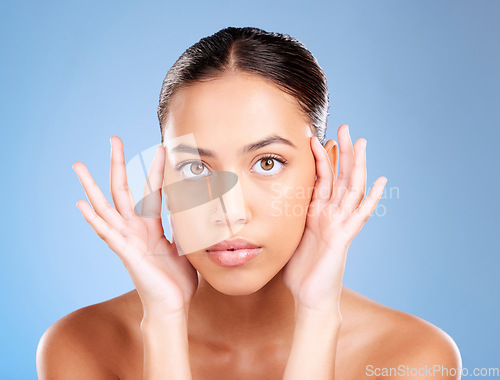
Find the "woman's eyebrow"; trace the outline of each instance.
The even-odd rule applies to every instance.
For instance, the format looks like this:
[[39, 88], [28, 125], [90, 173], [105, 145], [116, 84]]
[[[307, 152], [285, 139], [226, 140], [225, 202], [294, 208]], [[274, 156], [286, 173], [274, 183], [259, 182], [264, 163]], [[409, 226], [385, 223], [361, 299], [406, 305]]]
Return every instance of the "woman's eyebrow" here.
[[[277, 135], [272, 135], [257, 142], [249, 144], [245, 146], [240, 150], [239, 154], [241, 155], [247, 153], [251, 151], [257, 150], [265, 146], [275, 143], [283, 144], [291, 146], [295, 148], [298, 148], [294, 143], [287, 139]], [[180, 144], [169, 150], [172, 152], [180, 152], [189, 153], [202, 156], [214, 158], [217, 156], [215, 152], [207, 149], [194, 147], [184, 144]]]

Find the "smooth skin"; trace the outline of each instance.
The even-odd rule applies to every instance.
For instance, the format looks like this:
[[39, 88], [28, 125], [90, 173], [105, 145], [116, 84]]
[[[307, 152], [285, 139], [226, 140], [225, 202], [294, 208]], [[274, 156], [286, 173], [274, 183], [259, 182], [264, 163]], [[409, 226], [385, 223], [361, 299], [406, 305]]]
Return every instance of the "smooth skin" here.
[[[445, 332], [418, 317], [383, 306], [343, 286], [342, 281], [348, 248], [369, 218], [381, 197], [387, 178], [379, 177], [366, 197], [366, 139], [360, 138], [352, 145], [347, 124], [337, 130], [338, 145], [331, 139], [323, 147], [313, 135], [295, 100], [268, 82], [255, 76], [230, 73], [216, 80], [201, 83], [179, 90], [173, 98], [165, 130], [166, 139], [192, 133], [200, 146], [217, 152], [219, 156], [201, 161], [209, 170], [227, 170], [238, 174], [245, 198], [245, 217], [232, 215], [244, 225], [237, 234], [263, 247], [263, 253], [243, 267], [225, 268], [217, 266], [200, 253], [178, 255], [176, 245], [165, 238], [160, 218], [141, 218], [133, 213], [134, 203], [128, 188], [122, 142], [117, 136], [111, 137], [111, 192], [115, 208], [107, 201], [84, 164], [76, 162], [73, 167], [91, 204], [81, 200], [76, 204], [86, 221], [121, 259], [137, 288], [114, 299], [80, 309], [60, 319], [44, 333], [37, 351], [37, 370], [40, 379], [171, 379], [346, 379], [373, 378], [367, 371], [404, 365], [414, 369], [438, 364], [449, 369], [462, 366], [458, 348]], [[170, 175], [166, 149], [160, 145], [150, 171], [152, 188], [161, 188], [165, 176]], [[286, 192], [281, 195], [282, 204], [306, 211], [297, 215], [270, 215], [273, 183], [279, 183]], [[241, 157], [236, 153], [244, 145], [262, 139], [273, 133], [295, 143], [295, 148], [279, 144], [271, 144]], [[277, 154], [288, 162], [275, 174], [265, 177], [258, 165], [263, 153]], [[156, 197], [148, 197], [144, 208], [158, 213], [162, 200], [160, 192]], [[312, 189], [301, 198], [300, 189]], [[434, 376], [438, 378], [455, 379], [459, 376]], [[406, 378], [402, 375], [383, 378]]]

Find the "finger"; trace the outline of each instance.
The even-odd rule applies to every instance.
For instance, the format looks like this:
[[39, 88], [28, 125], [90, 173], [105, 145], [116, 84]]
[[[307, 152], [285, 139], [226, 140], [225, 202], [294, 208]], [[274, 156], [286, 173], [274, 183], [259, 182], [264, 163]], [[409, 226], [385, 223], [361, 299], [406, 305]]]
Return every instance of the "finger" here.
[[349, 218], [345, 223], [346, 230], [352, 231], [353, 234], [357, 234], [361, 229], [365, 222], [366, 223], [372, 214], [376, 207], [383, 193], [384, 188], [387, 181], [386, 177], [382, 176], [382, 177], [377, 178], [371, 190], [367, 196], [357, 209], [353, 212]]
[[339, 176], [336, 182], [333, 192], [333, 205], [338, 207], [350, 183], [352, 164], [353, 166], [353, 148], [349, 132], [349, 128], [345, 123], [339, 127], [337, 134], [339, 142], [339, 147], [340, 151], [339, 156]]
[[315, 135], [311, 139], [311, 147], [314, 155], [316, 166], [316, 174], [317, 178], [315, 184], [312, 201], [320, 200], [326, 203], [330, 200], [332, 194], [334, 175], [333, 169], [330, 162], [326, 151]]
[[126, 256], [126, 250], [127, 244], [124, 236], [113, 228], [105, 221], [92, 209], [88, 203], [82, 200], [79, 200], [76, 205], [80, 210], [84, 218], [90, 225], [100, 238], [105, 241], [110, 248], [117, 254], [118, 254], [123, 261], [128, 259]]
[[77, 175], [89, 201], [96, 213], [109, 224], [119, 231], [123, 231], [126, 226], [124, 219], [121, 216], [111, 205], [103, 194], [84, 164], [80, 162], [76, 162], [73, 166], [73, 169]]
[[128, 219], [134, 216], [133, 210], [135, 206], [132, 194], [129, 188], [127, 179], [124, 155], [122, 142], [120, 138], [116, 136], [110, 138], [111, 146], [111, 154], [110, 183], [112, 198], [115, 206], [119, 213], [126, 219]]
[[163, 146], [158, 146], [145, 183], [142, 200], [142, 216], [148, 218], [161, 218], [161, 213], [162, 197], [161, 193], [162, 187], [165, 162], [165, 150]]
[[366, 193], [366, 179], [367, 175], [366, 164], [366, 139], [361, 138], [356, 141], [355, 146], [354, 162], [351, 173], [351, 181], [349, 187], [342, 200], [339, 207], [346, 216], [349, 216], [359, 205]]
[[[334, 158], [335, 166], [332, 167], [332, 168], [334, 172], [334, 186], [335, 188], [338, 178], [338, 164], [339, 158], [338, 160], [339, 150], [338, 145], [335, 141], [335, 145], [332, 147]], [[333, 192], [333, 188], [332, 190], [332, 194], [334, 194]]]
[[155, 247], [158, 239], [164, 238], [164, 231], [161, 218], [162, 198], [162, 191], [165, 161], [165, 149], [163, 146], [159, 146], [157, 150], [151, 166], [145, 186], [142, 201], [142, 215], [148, 229], [148, 234], [149, 246]]

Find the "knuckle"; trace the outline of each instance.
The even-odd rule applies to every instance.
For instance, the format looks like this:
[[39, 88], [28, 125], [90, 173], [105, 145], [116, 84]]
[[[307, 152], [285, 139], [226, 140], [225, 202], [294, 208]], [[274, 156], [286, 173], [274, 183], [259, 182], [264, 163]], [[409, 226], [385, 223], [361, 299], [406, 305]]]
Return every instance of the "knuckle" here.
[[364, 208], [360, 208], [355, 211], [358, 216], [362, 221], [364, 223], [368, 221], [370, 217], [370, 213], [368, 213]]
[[371, 214], [366, 212], [363, 217], [363, 221], [366, 222], [368, 221], [371, 215]]
[[125, 224], [122, 224], [119, 230], [119, 233], [124, 236], [129, 236], [131, 234], [131, 230], [129, 226], [128, 225], [124, 223]]
[[114, 213], [115, 212], [115, 208], [108, 203], [110, 202], [106, 202], [106, 203], [103, 208], [103, 214], [108, 214], [110, 215]]
[[107, 241], [109, 237], [111, 232], [111, 228], [107, 225], [104, 225], [101, 231], [101, 238], [106, 241]]
[[357, 187], [350, 187], [349, 190], [349, 197], [359, 202], [360, 201], [364, 198], [365, 193], [364, 189]]
[[111, 188], [112, 192], [117, 191], [121, 192], [124, 191], [128, 192], [129, 190], [129, 186], [127, 182], [122, 182], [118, 184], [112, 181], [111, 184]]

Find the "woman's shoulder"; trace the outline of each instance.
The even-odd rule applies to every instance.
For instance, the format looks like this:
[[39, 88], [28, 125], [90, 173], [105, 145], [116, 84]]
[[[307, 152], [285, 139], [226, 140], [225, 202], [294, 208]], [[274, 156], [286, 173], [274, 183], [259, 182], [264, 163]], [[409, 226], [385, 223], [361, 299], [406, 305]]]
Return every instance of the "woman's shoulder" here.
[[97, 376], [103, 378], [116, 379], [119, 370], [118, 365], [124, 362], [116, 358], [125, 353], [119, 350], [130, 350], [131, 344], [138, 336], [138, 326], [142, 317], [142, 307], [136, 291], [134, 290], [117, 297], [78, 309], [64, 316], [51, 325], [43, 334], [38, 344], [36, 358], [38, 375], [40, 379], [49, 378], [70, 378], [69, 373], [85, 374], [90, 378]]
[[419, 317], [381, 304], [348, 288], [343, 288], [341, 303], [341, 311], [346, 324], [346, 338], [352, 339], [356, 335], [367, 337], [359, 340], [358, 352], [366, 351], [364, 357], [366, 375], [381, 375], [375, 371], [379, 368], [399, 368], [400, 372], [395, 375], [401, 377], [401, 371], [406, 372], [414, 369], [427, 368], [437, 365], [441, 368], [456, 369], [462, 365], [459, 351], [455, 342], [446, 332], [429, 322]]

